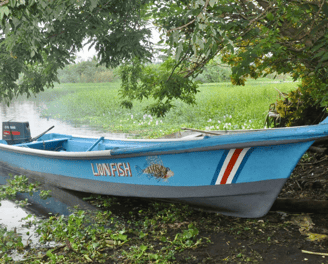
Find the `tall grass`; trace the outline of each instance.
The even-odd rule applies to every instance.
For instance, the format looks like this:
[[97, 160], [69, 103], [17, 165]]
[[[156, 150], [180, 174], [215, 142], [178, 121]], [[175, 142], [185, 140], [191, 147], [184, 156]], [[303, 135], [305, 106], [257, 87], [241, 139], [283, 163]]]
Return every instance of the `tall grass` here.
[[180, 101], [175, 102], [176, 107], [163, 118], [158, 118], [145, 114], [143, 110], [150, 100], [135, 103], [131, 110], [120, 108], [120, 97], [118, 91], [119, 83], [77, 84], [64, 84], [58, 85], [52, 90], [46, 92], [39, 98], [46, 102], [47, 108], [43, 112], [43, 116], [47, 116], [100, 127], [107, 131], [133, 133], [148, 137], [155, 137], [176, 132], [182, 127], [213, 130], [224, 129], [250, 129], [263, 128], [265, 119], [270, 104], [275, 102], [278, 97], [278, 93], [274, 88], [287, 92], [296, 88], [296, 84], [291, 82], [279, 83], [266, 78], [261, 80], [248, 82], [244, 87], [234, 86], [230, 83], [204, 84], [200, 86], [196, 99], [197, 104], [192, 106], [186, 104]]

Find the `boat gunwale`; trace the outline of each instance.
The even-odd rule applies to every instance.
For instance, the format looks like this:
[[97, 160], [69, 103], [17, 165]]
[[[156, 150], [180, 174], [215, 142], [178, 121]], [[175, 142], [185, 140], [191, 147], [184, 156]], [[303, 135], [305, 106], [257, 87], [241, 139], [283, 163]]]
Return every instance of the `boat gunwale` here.
[[[194, 137], [185, 136], [187, 137], [175, 138], [166, 138], [146, 139], [134, 139], [128, 138], [108, 137], [104, 137], [104, 140], [121, 141], [125, 141], [130, 142], [128, 141], [135, 142], [162, 142], [173, 141], [171, 142], [180, 141], [192, 141], [201, 140], [205, 137], [204, 136]], [[99, 138], [93, 137], [82, 135], [78, 135], [74, 134], [70, 135], [56, 133], [56, 134], [65, 136], [69, 136], [72, 138], [94, 139], [96, 139], [95, 140]]]
[[166, 150], [160, 151], [156, 150], [152, 151], [139, 152], [137, 151], [143, 148], [134, 148], [135, 153], [126, 153], [118, 154], [112, 153], [112, 150], [103, 150], [87, 152], [59, 152], [43, 150], [0, 144], [0, 149], [5, 151], [9, 151], [22, 154], [45, 157], [48, 158], [77, 160], [82, 159], [91, 159], [112, 158], [110, 159], [124, 158], [142, 156], [150, 156], [159, 155], [176, 154], [207, 151], [227, 149], [243, 148], [252, 147], [263, 147], [268, 146], [290, 144], [307, 142], [314, 141], [318, 139], [328, 139], [328, 136], [324, 136], [322, 137], [318, 137], [299, 139], [275, 140], [257, 141], [253, 141], [230, 144], [226, 144], [210, 146], [203, 147], [197, 148], [192, 148], [177, 150]]
[[[282, 130], [278, 130], [267, 129], [263, 131], [254, 131], [242, 133], [219, 135], [220, 136], [194, 138], [162, 139], [113, 139], [105, 138], [106, 140], [130, 142], [162, 142], [181, 143], [181, 145], [166, 144], [160, 145], [143, 147], [139, 146], [129, 147], [124, 147], [116, 149], [102, 150], [86, 152], [61, 152], [51, 151], [29, 148], [13, 145], [0, 144], [0, 149], [2, 150], [29, 155], [60, 159], [90, 159], [113, 158], [120, 158], [142, 156], [148, 156], [186, 153], [238, 148], [257, 147], [286, 144], [297, 143], [328, 139], [328, 123], [321, 123], [316, 125], [297, 127], [292, 127]], [[53, 133], [58, 136], [55, 140], [69, 137], [71, 140], [75, 138], [88, 139], [97, 139], [92, 137], [71, 135]], [[224, 142], [227, 138], [231, 138], [228, 142]], [[203, 147], [197, 144], [203, 142]], [[193, 144], [187, 145], [188, 142]], [[247, 138], [249, 136], [252, 138]]]

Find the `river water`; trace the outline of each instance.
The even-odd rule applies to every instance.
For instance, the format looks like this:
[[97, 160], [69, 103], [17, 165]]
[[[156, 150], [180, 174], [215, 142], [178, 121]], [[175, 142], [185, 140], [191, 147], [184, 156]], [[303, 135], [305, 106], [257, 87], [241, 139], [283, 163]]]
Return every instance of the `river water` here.
[[11, 103], [9, 107], [3, 103], [0, 104], [0, 116], [1, 134], [2, 132], [2, 122], [11, 121], [17, 121], [19, 122], [28, 121], [30, 125], [31, 132], [31, 136], [34, 137], [38, 135], [47, 130], [50, 126], [56, 126], [48, 133], [57, 133], [79, 135], [99, 137], [101, 136], [110, 137], [127, 138], [129, 135], [122, 133], [116, 133], [104, 132], [101, 128], [91, 127], [84, 125], [65, 122], [59, 120], [48, 118], [41, 117], [41, 112], [44, 107], [45, 109], [45, 104], [38, 100], [24, 100], [20, 99], [15, 101]]

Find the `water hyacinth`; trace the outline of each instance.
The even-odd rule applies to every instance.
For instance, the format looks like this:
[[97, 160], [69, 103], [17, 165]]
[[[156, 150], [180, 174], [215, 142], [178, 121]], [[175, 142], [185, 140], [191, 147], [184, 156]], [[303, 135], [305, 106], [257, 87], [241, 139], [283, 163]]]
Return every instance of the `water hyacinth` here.
[[[106, 132], [123, 132], [136, 134], [140, 137], [159, 137], [179, 131], [181, 127], [186, 127], [204, 130], [207, 127], [214, 130], [233, 129], [262, 129], [269, 105], [276, 100], [277, 93], [274, 87], [283, 92], [288, 92], [295, 88], [296, 83], [270, 83], [271, 79], [264, 83], [260, 79], [256, 84], [249, 82], [243, 87], [233, 86], [229, 83], [209, 84], [204, 84], [199, 87], [200, 92], [196, 96], [198, 106], [190, 106], [177, 100], [173, 109], [161, 120], [149, 114], [144, 113], [144, 109], [152, 102], [146, 100], [141, 102], [135, 102], [133, 109], [122, 109], [116, 100], [120, 83], [101, 83], [89, 90], [89, 84], [61, 84], [50, 90], [45, 91], [40, 99], [45, 106], [42, 115], [78, 123], [90, 124], [94, 127], [99, 127]], [[49, 95], [49, 100], [45, 99], [45, 95]], [[72, 93], [67, 93], [68, 89]], [[52, 97], [57, 99], [52, 101]]]

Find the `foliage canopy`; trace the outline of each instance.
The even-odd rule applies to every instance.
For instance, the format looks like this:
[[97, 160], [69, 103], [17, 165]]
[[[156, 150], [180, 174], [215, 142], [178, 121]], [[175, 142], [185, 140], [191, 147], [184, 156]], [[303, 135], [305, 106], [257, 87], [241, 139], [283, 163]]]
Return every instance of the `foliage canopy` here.
[[[122, 63], [129, 68], [130, 73], [139, 73], [131, 78], [126, 75], [126, 80], [123, 84], [122, 93], [129, 99], [144, 97], [142, 87], [146, 88], [147, 96], [155, 97], [158, 107], [148, 108], [162, 115], [173, 106], [172, 99], [181, 97], [181, 92], [174, 93], [174, 89], [183, 90], [183, 97], [192, 103], [191, 97], [195, 92], [195, 85], [187, 78], [196, 77], [213, 58], [220, 54], [222, 61], [232, 66], [232, 83], [243, 86], [247, 77], [257, 78], [272, 73], [290, 73], [295, 80], [300, 78], [304, 80], [299, 89], [301, 94], [305, 91], [317, 105], [328, 106], [328, 43], [328, 3], [324, 0], [194, 0], [169, 0], [165, 1], [137, 0], [122, 1], [116, 0], [96, 0], [78, 1], [68, 0], [46, 1], [2, 0], [0, 10], [0, 28], [3, 32], [0, 36], [0, 69], [4, 74], [0, 76], [1, 98], [10, 98], [19, 93], [39, 92], [46, 86], [51, 86], [56, 77], [57, 69], [68, 63], [72, 58], [72, 52], [82, 47], [83, 40], [87, 39], [96, 47], [99, 62], [111, 66], [116, 66]], [[174, 57], [165, 79], [162, 71], [155, 72], [158, 76], [152, 79], [143, 64], [152, 58], [152, 48], [149, 40], [150, 32], [146, 25], [149, 20], [161, 30], [163, 44], [167, 47], [162, 51]], [[15, 83], [19, 73], [24, 73], [24, 81], [20, 86]], [[147, 89], [152, 87], [151, 82], [156, 92], [148, 93]], [[131, 102], [126, 100], [125, 105], [131, 106]], [[173, 79], [175, 84], [170, 86]]]
[[[59, 0], [53, 1], [43, 0], [39, 1], [33, 0], [28, 1], [22, 0], [1, 0], [0, 5], [0, 73], [0, 99], [11, 99], [19, 94], [28, 94], [43, 91], [44, 87], [51, 87], [57, 79], [57, 71], [74, 60], [74, 52], [82, 48], [84, 40], [89, 42], [97, 51], [99, 63], [111, 67], [117, 66], [123, 61], [128, 61], [136, 57], [147, 59], [151, 57], [151, 47], [148, 38], [150, 34], [150, 30], [146, 28], [146, 22], [140, 18], [144, 17], [148, 1], [138, 0], [121, 1], [93, 0], [82, 1], [70, 0]], [[18, 84], [19, 73], [23, 73], [23, 80]]]

